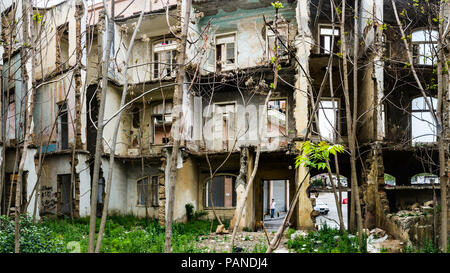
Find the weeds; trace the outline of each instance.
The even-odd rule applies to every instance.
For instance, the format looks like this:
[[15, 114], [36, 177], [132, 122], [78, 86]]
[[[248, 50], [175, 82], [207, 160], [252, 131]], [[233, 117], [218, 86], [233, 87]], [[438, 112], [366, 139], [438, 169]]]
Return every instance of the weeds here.
[[360, 247], [358, 243], [358, 239], [356, 236], [343, 233], [339, 230], [330, 228], [328, 226], [324, 225], [322, 229], [316, 232], [311, 232], [306, 236], [297, 236], [293, 239], [288, 239], [288, 248], [293, 249], [298, 253], [355, 253], [366, 252], [365, 238], [361, 238], [363, 243]]
[[[149, 220], [138, 218], [132, 215], [124, 216], [113, 215], [109, 217], [105, 227], [105, 232], [101, 250], [104, 253], [160, 253], [164, 251], [165, 229], [157, 220], [153, 219]], [[21, 223], [21, 252], [30, 252], [34, 253], [45, 252], [50, 252], [52, 253], [69, 251], [66, 247], [74, 242], [80, 245], [80, 252], [87, 252], [88, 246], [89, 224], [89, 218], [85, 217], [77, 220], [65, 220], [43, 219], [38, 224], [33, 224], [29, 218], [24, 218]], [[173, 225], [172, 247], [174, 252], [184, 253], [205, 252], [206, 249], [196, 247], [197, 243], [203, 235], [208, 235], [211, 227], [211, 222], [202, 220], [192, 220], [185, 223], [177, 223]], [[0, 219], [0, 252], [12, 252], [14, 249], [14, 222], [3, 216]], [[98, 232], [100, 219], [98, 218], [96, 232]], [[213, 221], [214, 229], [217, 225], [217, 221]]]

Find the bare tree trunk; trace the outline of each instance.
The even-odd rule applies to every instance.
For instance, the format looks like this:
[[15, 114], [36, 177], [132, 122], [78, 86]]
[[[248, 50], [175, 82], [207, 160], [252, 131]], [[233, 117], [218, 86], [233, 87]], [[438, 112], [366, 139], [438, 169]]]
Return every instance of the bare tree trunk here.
[[[118, 119], [115, 125], [112, 143], [110, 146], [110, 154], [108, 172], [106, 187], [106, 192], [101, 219], [99, 232], [97, 240], [95, 252], [99, 253], [100, 251], [107, 215], [111, 191], [113, 170], [114, 168], [115, 151], [120, 123], [121, 118], [123, 111], [121, 111], [116, 118]], [[119, 108], [123, 107], [125, 103], [127, 93], [128, 83], [128, 79], [127, 74], [129, 65], [129, 61], [133, 47], [136, 36], [142, 21], [143, 16], [145, 9], [143, 9], [141, 13], [137, 24], [130, 41], [126, 55], [126, 60], [124, 72], [125, 83], [123, 88], [120, 106]], [[146, 7], [148, 0], [145, 0], [144, 7]]]
[[106, 50], [103, 61], [102, 82], [102, 90], [98, 115], [98, 123], [96, 141], [96, 147], [94, 159], [94, 168], [91, 189], [90, 223], [89, 240], [89, 245], [88, 249], [89, 253], [94, 253], [95, 241], [96, 217], [97, 203], [98, 183], [101, 160], [102, 146], [104, 122], [104, 116], [108, 78], [109, 67], [111, 52], [111, 48], [113, 36], [114, 18], [114, 6], [115, 2], [111, 0], [111, 11], [108, 15], [107, 9], [106, 0], [103, 0], [103, 4], [107, 15], [108, 25], [108, 29], [106, 46]]
[[172, 228], [174, 204], [175, 187], [177, 178], [177, 166], [178, 152], [182, 136], [181, 137], [182, 119], [182, 112], [183, 92], [185, 72], [186, 48], [190, 14], [191, 10], [192, 0], [181, 1], [183, 0], [177, 0], [177, 6], [179, 10], [179, 15], [181, 16], [183, 8], [183, 1], [185, 4], [184, 9], [184, 14], [180, 20], [180, 25], [182, 29], [181, 35], [181, 39], [178, 46], [179, 50], [177, 57], [178, 71], [176, 80], [178, 81], [174, 91], [173, 120], [173, 124], [171, 130], [171, 134], [173, 141], [169, 172], [169, 179], [168, 184], [169, 188], [168, 195], [168, 199], [166, 216], [165, 239], [165, 252], [170, 254], [171, 250]]
[[[352, 202], [352, 210], [355, 211], [350, 213], [350, 231], [353, 231], [355, 219], [356, 216], [358, 234], [360, 239], [362, 235], [362, 219], [357, 178], [356, 161], [356, 129], [357, 83], [357, 64], [358, 56], [357, 58], [359, 44], [355, 41], [354, 55], [354, 84], [353, 89], [354, 95], [353, 120], [350, 106], [349, 91], [348, 66], [347, 61], [347, 52], [345, 32], [345, 27], [346, 1], [343, 0], [342, 5], [342, 17], [340, 29], [341, 41], [341, 47], [343, 62], [344, 92], [346, 108], [346, 117], [348, 138], [350, 154], [351, 176]], [[358, 27], [356, 23], [355, 26], [355, 38], [359, 39], [357, 32]], [[358, 10], [358, 1], [355, 0], [355, 10]], [[355, 23], [357, 21], [355, 17]]]
[[288, 225], [290, 219], [296, 206], [301, 192], [301, 188], [303, 184], [309, 176], [309, 170], [308, 172], [305, 176], [302, 181], [297, 188], [296, 192], [292, 201], [290, 205], [286, 216], [282, 223], [267, 249], [266, 253], [270, 253], [277, 248], [281, 239], [283, 233], [285, 229]]
[[[444, 125], [442, 121], [443, 121], [444, 104], [445, 99], [449, 97], [443, 94], [448, 81], [444, 81], [443, 63], [447, 63], [444, 53], [444, 48], [443, 44], [446, 37], [443, 37], [443, 23], [439, 23], [439, 35], [437, 51], [438, 53], [437, 72], [438, 76], [438, 91], [437, 114], [437, 118], [442, 125], [443, 126], [438, 125], [437, 131], [438, 137], [439, 161], [439, 171], [441, 191], [441, 223], [440, 236], [441, 252], [447, 252], [448, 236], [448, 222], [447, 187], [447, 183], [448, 177], [446, 173], [446, 143], [445, 139], [447, 131], [448, 125]], [[444, 18], [444, 13], [445, 3], [441, 2], [439, 6], [439, 18]], [[448, 71], [447, 73], [446, 78], [448, 77]]]

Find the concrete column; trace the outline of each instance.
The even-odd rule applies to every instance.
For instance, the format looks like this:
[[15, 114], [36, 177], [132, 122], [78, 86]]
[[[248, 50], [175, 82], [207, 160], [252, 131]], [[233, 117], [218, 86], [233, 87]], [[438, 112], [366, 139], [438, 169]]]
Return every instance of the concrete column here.
[[308, 80], [309, 68], [309, 59], [311, 48], [314, 43], [309, 25], [310, 18], [309, 17], [309, 1], [298, 1], [296, 11], [296, 15], [298, 26], [298, 35], [295, 37], [296, 57], [299, 63], [295, 62], [296, 68], [294, 99], [294, 113], [296, 136], [301, 138], [306, 136], [308, 120], [308, 98], [307, 96], [310, 85]]
[[306, 192], [309, 186], [310, 178], [308, 173], [308, 169], [300, 165], [296, 170], [296, 187], [305, 179], [300, 189], [300, 193], [296, 210], [297, 218], [296, 225], [297, 229], [304, 229], [308, 230], [310, 229], [314, 229], [314, 223], [311, 217], [311, 215], [313, 208], [311, 201], [308, 197]]

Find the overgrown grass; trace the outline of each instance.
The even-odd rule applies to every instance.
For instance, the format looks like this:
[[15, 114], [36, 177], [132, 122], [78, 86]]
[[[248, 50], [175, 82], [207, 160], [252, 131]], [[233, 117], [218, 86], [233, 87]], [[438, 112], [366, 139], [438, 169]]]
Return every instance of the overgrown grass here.
[[[405, 243], [403, 249], [403, 253], [438, 253], [440, 252], [439, 247], [435, 246], [435, 245], [432, 239], [425, 239], [420, 246], [410, 245], [409, 243], [409, 245]], [[447, 253], [450, 253], [450, 238], [448, 242]]]
[[[137, 218], [133, 216], [110, 216], [107, 221], [101, 251], [107, 253], [159, 253], [164, 251], [165, 228], [160, 225], [157, 220], [149, 220]], [[49, 241], [57, 242], [56, 246], [40, 244], [41, 248], [27, 248], [32, 252], [71, 252], [73, 248], [66, 249], [68, 245], [80, 245], [80, 252], [87, 252], [88, 248], [89, 222], [89, 218], [85, 217], [77, 220], [57, 220], [45, 219], [35, 225], [28, 221], [26, 227], [29, 229], [42, 230], [39, 234], [43, 234], [41, 241]], [[209, 234], [211, 229], [215, 230], [218, 223], [204, 220], [193, 220], [186, 223], [177, 223], [173, 225], [172, 248], [174, 252], [190, 253], [197, 252], [203, 252], [206, 250], [195, 247], [200, 236]], [[28, 239], [26, 229], [21, 232], [21, 243], [25, 245], [29, 244], [33, 245], [38, 239]], [[9, 234], [8, 240], [14, 242], [13, 222], [11, 220], [12, 226], [6, 231], [0, 231], [0, 238], [5, 238], [5, 234]], [[2, 248], [0, 252], [8, 252], [8, 249]], [[98, 231], [100, 218], [97, 221], [97, 233]]]
[[357, 237], [346, 233], [341, 233], [341, 230], [330, 228], [325, 224], [321, 230], [314, 232], [310, 232], [305, 236], [297, 236], [293, 239], [288, 239], [288, 247], [295, 250], [298, 253], [359, 253], [367, 251], [365, 241], [366, 243], [366, 238], [362, 238], [363, 243], [360, 247]]

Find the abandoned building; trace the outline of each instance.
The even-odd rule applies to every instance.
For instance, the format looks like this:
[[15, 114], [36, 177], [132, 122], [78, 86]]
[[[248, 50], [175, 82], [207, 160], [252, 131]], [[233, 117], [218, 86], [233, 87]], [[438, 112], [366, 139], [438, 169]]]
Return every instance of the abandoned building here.
[[[348, 140], [340, 57], [334, 57], [330, 67], [330, 53], [337, 54], [339, 50], [340, 29], [338, 20], [331, 21], [333, 10], [329, 1], [284, 1], [275, 25], [274, 10], [269, 0], [193, 0], [188, 37], [185, 85], [183, 92], [182, 149], [173, 156], [171, 148], [171, 135], [174, 88], [177, 71], [177, 53], [179, 40], [173, 31], [178, 22], [178, 1], [138, 1], [116, 0], [112, 52], [106, 97], [105, 119], [108, 123], [103, 131], [102, 160], [99, 181], [92, 181], [99, 106], [102, 63], [108, 29], [103, 3], [78, 0], [57, 1], [53, 6], [34, 6], [30, 29], [36, 39], [34, 60], [24, 60], [21, 25], [14, 24], [14, 18], [21, 18], [21, 1], [2, 1], [1, 47], [2, 124], [1, 131], [2, 173], [5, 182], [2, 188], [1, 213], [15, 212], [15, 188], [20, 150], [24, 137], [24, 110], [31, 85], [35, 87], [32, 142], [28, 148], [24, 170], [25, 178], [21, 197], [28, 213], [39, 216], [81, 217], [100, 212], [105, 195], [105, 185], [110, 147], [124, 84], [128, 82], [126, 106], [121, 119], [116, 149], [109, 212], [157, 218], [161, 223], [165, 222], [168, 170], [171, 156], [178, 157], [174, 217], [178, 221], [185, 220], [187, 202], [214, 218], [211, 201], [219, 218], [232, 220], [254, 166], [255, 148], [259, 142], [262, 150], [256, 174], [240, 226], [252, 229], [267, 214], [271, 199], [276, 197], [280, 210], [287, 210], [299, 183], [307, 175], [312, 178], [325, 172], [294, 165], [299, 143], [306, 140], [318, 141], [322, 139], [347, 146]], [[349, 87], [351, 107], [357, 106], [358, 180], [365, 227], [381, 227], [399, 238], [419, 241], [428, 234], [432, 219], [422, 215], [413, 221], [414, 227], [403, 225], [392, 216], [416, 203], [422, 204], [440, 195], [437, 137], [432, 115], [414, 81], [413, 75], [406, 64], [407, 58], [390, 1], [362, 0], [359, 9], [348, 15], [347, 28], [352, 28], [354, 14], [358, 15], [360, 33], [357, 102], [353, 101], [353, 82]], [[408, 29], [414, 54], [414, 61], [424, 87], [432, 85], [436, 31], [429, 28], [427, 17], [399, 0], [399, 10], [406, 9], [416, 19]], [[291, 224], [294, 228], [314, 229], [313, 198], [308, 180], [303, 185]], [[265, 110], [266, 89], [274, 79], [272, 60], [276, 38], [281, 68], [278, 77], [278, 85]], [[330, 161], [332, 173], [345, 177], [349, 199], [351, 178], [348, 154], [341, 154], [337, 165]], [[145, 16], [135, 38], [127, 75], [123, 75], [126, 51], [141, 11]], [[97, 212], [90, 212], [90, 191], [92, 182], [99, 185]], [[317, 114], [309, 133], [309, 122], [320, 85], [323, 89]], [[448, 128], [448, 94], [444, 94], [444, 119]], [[431, 88], [426, 90], [432, 103], [436, 105], [436, 92]], [[349, 52], [353, 52], [353, 38], [349, 37]], [[330, 68], [332, 79], [322, 82]], [[36, 63], [33, 80], [31, 72], [31, 61]], [[393, 178], [385, 184], [386, 174]], [[260, 120], [266, 110], [267, 120]], [[242, 173], [245, 180], [236, 179]]]

